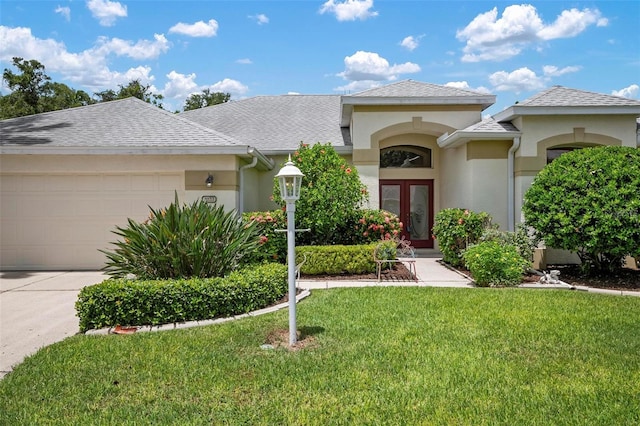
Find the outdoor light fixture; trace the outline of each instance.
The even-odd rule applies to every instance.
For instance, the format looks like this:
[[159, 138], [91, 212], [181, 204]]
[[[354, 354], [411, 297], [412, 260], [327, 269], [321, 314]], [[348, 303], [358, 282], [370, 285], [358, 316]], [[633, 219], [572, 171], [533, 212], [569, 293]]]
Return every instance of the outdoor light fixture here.
[[213, 175], [209, 173], [207, 179], [206, 177], [205, 183], [208, 188], [212, 187], [214, 178], [213, 179]]
[[300, 197], [300, 191], [303, 174], [293, 163], [289, 154], [289, 160], [276, 176], [279, 182], [281, 196], [286, 203], [287, 221], [288, 266], [289, 306], [289, 344], [292, 345], [296, 343], [297, 339], [296, 312], [295, 262], [295, 203]]

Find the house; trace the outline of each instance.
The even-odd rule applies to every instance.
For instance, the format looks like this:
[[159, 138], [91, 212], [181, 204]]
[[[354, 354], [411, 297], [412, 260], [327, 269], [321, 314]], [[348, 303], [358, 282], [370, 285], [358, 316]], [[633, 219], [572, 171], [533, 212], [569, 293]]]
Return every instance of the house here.
[[407, 226], [407, 236], [416, 247], [437, 249], [431, 235], [434, 216], [441, 208], [460, 207], [489, 212], [502, 229], [512, 229], [521, 219], [522, 197], [537, 173], [558, 154], [583, 146], [614, 145], [638, 147], [638, 122], [640, 101], [555, 86], [483, 120], [483, 112], [496, 101], [494, 95], [407, 80], [351, 95], [301, 95], [259, 96], [173, 115], [134, 98], [0, 121], [0, 181], [1, 187], [0, 266], [3, 270], [38, 269], [94, 269], [104, 266], [103, 250], [117, 237], [110, 232], [130, 218], [140, 221], [148, 216], [148, 205], [158, 209], [172, 202], [176, 193], [181, 201], [189, 202], [203, 197], [239, 211], [266, 210], [276, 207], [270, 200], [274, 174], [300, 143], [329, 143], [357, 168], [370, 193], [370, 208], [383, 208], [398, 214]]

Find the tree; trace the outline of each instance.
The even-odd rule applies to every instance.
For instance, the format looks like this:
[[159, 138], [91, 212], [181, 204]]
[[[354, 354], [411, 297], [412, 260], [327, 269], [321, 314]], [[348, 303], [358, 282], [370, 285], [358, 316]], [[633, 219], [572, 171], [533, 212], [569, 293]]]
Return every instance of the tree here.
[[[295, 237], [300, 245], [321, 245], [340, 244], [344, 243], [344, 236], [353, 234], [346, 230], [345, 226], [354, 226], [363, 203], [368, 199], [366, 188], [360, 181], [357, 169], [349, 165], [335, 150], [330, 143], [324, 144], [319, 143], [312, 146], [301, 144], [291, 159], [304, 175], [301, 191], [300, 199], [296, 204], [296, 227], [301, 228], [310, 228], [312, 232], [300, 233]], [[276, 177], [274, 184], [273, 198], [279, 205], [283, 203], [279, 190], [279, 185]]]
[[538, 235], [548, 246], [577, 252], [581, 260], [583, 271], [592, 273], [616, 270], [621, 267], [625, 255], [640, 255], [640, 149], [614, 146], [576, 150], [562, 155], [544, 168], [535, 178], [525, 197], [523, 211], [527, 225], [533, 227]]
[[122, 99], [130, 97], [134, 97], [156, 106], [162, 109], [163, 107], [161, 102], [164, 97], [162, 95], [151, 92], [151, 85], [144, 85], [137, 79], [131, 81], [126, 85], [119, 85], [119, 89], [117, 92], [111, 89], [109, 89], [93, 94], [98, 98], [98, 102], [106, 102], [118, 99]]
[[190, 95], [185, 101], [184, 105], [183, 110], [186, 111], [202, 108], [218, 104], [225, 103], [229, 101], [231, 96], [229, 93], [217, 92], [210, 93], [210, 89], [204, 89], [201, 94], [195, 93]]
[[57, 110], [90, 104], [94, 102], [86, 92], [75, 90], [61, 83], [51, 82], [51, 78], [45, 74], [45, 66], [36, 60], [25, 60], [19, 57], [13, 57], [13, 65], [22, 73], [16, 73], [6, 68], [3, 73], [3, 79], [12, 92], [8, 95], [0, 97], [0, 118], [10, 118]]

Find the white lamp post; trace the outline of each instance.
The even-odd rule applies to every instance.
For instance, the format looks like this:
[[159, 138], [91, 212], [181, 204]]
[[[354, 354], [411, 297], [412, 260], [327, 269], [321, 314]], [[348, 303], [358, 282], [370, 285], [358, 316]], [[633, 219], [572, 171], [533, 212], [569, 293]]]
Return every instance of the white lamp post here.
[[289, 310], [289, 344], [292, 345], [296, 343], [297, 339], [296, 314], [296, 298], [295, 275], [295, 203], [300, 197], [300, 191], [303, 173], [292, 163], [290, 155], [288, 161], [276, 176], [279, 180], [281, 197], [286, 201], [287, 223], [288, 261]]

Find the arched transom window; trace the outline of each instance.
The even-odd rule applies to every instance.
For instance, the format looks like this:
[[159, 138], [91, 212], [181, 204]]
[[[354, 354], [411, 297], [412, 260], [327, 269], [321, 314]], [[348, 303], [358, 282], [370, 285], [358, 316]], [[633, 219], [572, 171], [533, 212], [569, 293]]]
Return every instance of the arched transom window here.
[[380, 149], [380, 168], [432, 168], [432, 154], [431, 149], [418, 146], [408, 145], [401, 145]]

